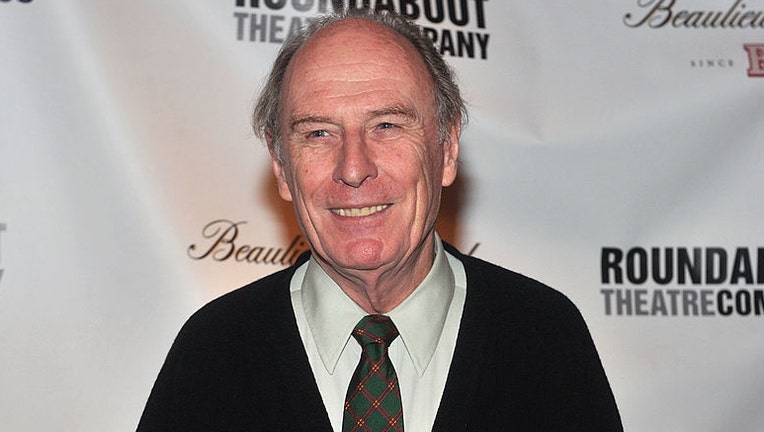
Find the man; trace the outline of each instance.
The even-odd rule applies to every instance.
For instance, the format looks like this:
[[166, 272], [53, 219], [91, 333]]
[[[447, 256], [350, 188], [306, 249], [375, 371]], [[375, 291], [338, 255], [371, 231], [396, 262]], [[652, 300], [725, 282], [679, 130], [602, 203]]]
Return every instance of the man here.
[[284, 44], [254, 112], [255, 130], [266, 137], [280, 196], [293, 202], [299, 224], [312, 249], [296, 265], [211, 302], [190, 319], [177, 337], [154, 387], [138, 429], [142, 431], [331, 431], [365, 430], [452, 431], [616, 431], [622, 429], [615, 402], [585, 324], [574, 306], [561, 294], [537, 282], [463, 254], [441, 242], [434, 230], [442, 189], [455, 180], [464, 105], [449, 68], [416, 26], [395, 15], [351, 12], [320, 18]]

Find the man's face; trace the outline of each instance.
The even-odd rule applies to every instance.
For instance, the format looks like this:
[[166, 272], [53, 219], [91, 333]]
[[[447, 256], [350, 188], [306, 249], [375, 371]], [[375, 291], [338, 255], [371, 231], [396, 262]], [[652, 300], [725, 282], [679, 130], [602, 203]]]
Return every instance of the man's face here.
[[413, 47], [405, 40], [379, 25], [368, 21], [356, 19], [333, 24], [321, 31], [298, 52], [287, 71], [281, 102], [281, 116], [284, 162], [273, 161], [281, 197], [293, 202], [301, 226], [320, 262], [343, 274], [406, 269], [422, 261], [422, 254], [432, 252], [433, 226], [438, 212], [441, 188], [451, 184], [455, 178], [459, 127], [453, 127], [446, 143], [439, 143], [432, 84], [424, 65]]

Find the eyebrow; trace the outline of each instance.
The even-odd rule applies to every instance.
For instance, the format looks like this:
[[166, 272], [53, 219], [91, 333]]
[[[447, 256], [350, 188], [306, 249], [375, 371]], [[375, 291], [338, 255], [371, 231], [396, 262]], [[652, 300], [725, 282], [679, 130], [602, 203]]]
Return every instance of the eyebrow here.
[[379, 117], [389, 115], [396, 115], [405, 117], [412, 120], [419, 118], [418, 112], [414, 109], [410, 107], [400, 104], [396, 104], [376, 110], [371, 111], [371, 118]]
[[[369, 118], [375, 118], [389, 115], [402, 116], [411, 120], [415, 120], [419, 118], [418, 112], [413, 108], [400, 104], [396, 104], [373, 110], [369, 114]], [[303, 116], [298, 116], [292, 119], [289, 124], [291, 130], [294, 130], [297, 126], [308, 123], [322, 123], [335, 124], [334, 120], [328, 117], [309, 115], [305, 115]]]
[[290, 130], [294, 130], [296, 126], [307, 123], [333, 123], [333, 121], [327, 117], [315, 116], [309, 115], [301, 116], [294, 118], [290, 121]]

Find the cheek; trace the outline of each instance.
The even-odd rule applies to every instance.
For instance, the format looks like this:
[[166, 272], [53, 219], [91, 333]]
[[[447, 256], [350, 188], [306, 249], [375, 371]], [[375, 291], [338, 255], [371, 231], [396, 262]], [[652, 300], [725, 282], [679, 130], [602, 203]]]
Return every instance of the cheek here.
[[298, 197], [304, 194], [311, 182], [311, 177], [313, 174], [312, 164], [308, 161], [306, 161], [304, 155], [300, 152], [294, 152], [292, 148], [286, 156], [288, 161], [283, 164], [283, 177], [291, 192], [294, 199], [299, 199]]
[[431, 149], [422, 156], [421, 167], [423, 174], [423, 176], [426, 180], [428, 188], [433, 189], [442, 187], [441, 186], [443, 175], [443, 159], [442, 152], [437, 149]]
[[413, 199], [411, 203], [417, 208], [416, 212], [421, 213], [423, 217], [428, 217], [437, 207], [440, 194], [442, 187], [443, 165], [442, 161], [435, 151], [419, 151], [391, 165], [392, 174], [398, 186], [407, 190]]
[[305, 206], [319, 205], [332, 196], [337, 195], [338, 191], [331, 177], [331, 169], [314, 161], [313, 163], [301, 165], [292, 175], [292, 191], [296, 199], [305, 202]]
[[443, 167], [441, 157], [436, 150], [418, 149], [400, 160], [392, 168], [401, 173], [405, 171], [407, 178], [407, 184], [412, 185], [418, 185], [418, 188], [424, 188], [429, 191], [440, 186], [443, 171]]

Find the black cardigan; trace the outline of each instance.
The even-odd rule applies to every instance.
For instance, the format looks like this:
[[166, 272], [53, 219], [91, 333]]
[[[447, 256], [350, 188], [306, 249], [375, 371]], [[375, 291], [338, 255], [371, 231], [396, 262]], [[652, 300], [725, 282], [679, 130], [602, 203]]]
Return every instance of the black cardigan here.
[[[461, 253], [447, 244], [446, 249], [464, 263], [468, 288], [455, 351], [433, 431], [622, 431], [621, 421], [611, 390], [585, 323], [575, 306], [562, 294], [529, 278]], [[138, 432], [247, 431], [332, 431], [299, 334], [290, 299], [289, 284], [296, 267], [307, 259], [307, 254], [294, 266], [264, 278], [212, 301], [193, 315], [179, 333], [159, 374], [138, 427]]]

